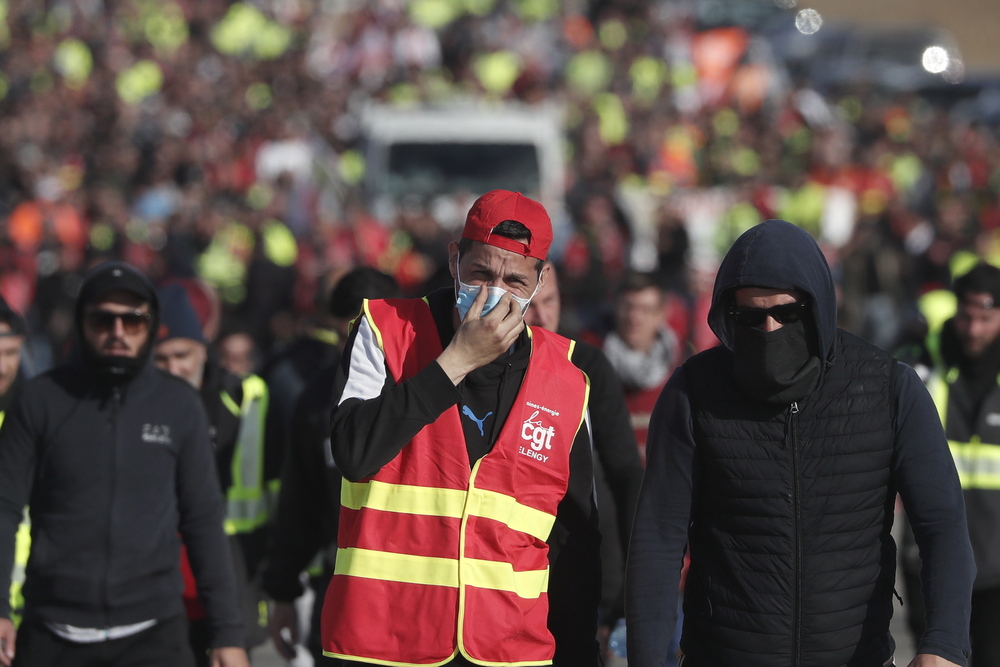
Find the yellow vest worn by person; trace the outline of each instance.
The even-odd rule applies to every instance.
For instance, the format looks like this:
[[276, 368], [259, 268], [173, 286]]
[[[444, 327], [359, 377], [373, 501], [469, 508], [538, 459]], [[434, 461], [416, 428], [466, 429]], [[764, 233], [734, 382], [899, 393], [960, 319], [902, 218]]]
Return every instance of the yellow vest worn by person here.
[[[323, 606], [322, 635], [325, 655], [384, 665], [443, 665], [460, 653], [475, 663], [485, 665], [546, 665], [552, 662], [556, 644], [547, 626], [548, 538], [569, 483], [571, 447], [585, 415], [589, 386], [585, 375], [571, 363], [572, 341], [544, 330], [530, 329], [531, 358], [517, 396], [491, 451], [474, 465], [470, 462], [457, 406], [452, 406], [411, 440], [396, 457], [374, 475], [358, 483], [344, 482], [335, 572]], [[431, 311], [424, 300], [366, 301], [364, 311], [384, 352], [387, 368], [397, 383], [411, 378], [443, 352]]]
[[250, 533], [265, 525], [272, 514], [280, 484], [278, 479], [268, 481], [264, 479], [264, 442], [265, 424], [269, 398], [268, 388], [264, 381], [256, 375], [250, 375], [242, 381], [243, 399], [239, 405], [224, 389], [221, 394], [223, 403], [240, 421], [236, 444], [231, 464], [232, 483], [226, 492], [227, 502], [225, 528], [227, 534]]
[[[24, 508], [24, 517], [17, 531], [15, 542], [15, 557], [13, 570], [11, 574], [11, 584], [9, 594], [11, 610], [11, 619], [17, 627], [20, 623], [24, 604], [22, 590], [30, 548], [30, 521], [28, 509]], [[0, 429], [5, 419], [5, 411], [0, 411]]]

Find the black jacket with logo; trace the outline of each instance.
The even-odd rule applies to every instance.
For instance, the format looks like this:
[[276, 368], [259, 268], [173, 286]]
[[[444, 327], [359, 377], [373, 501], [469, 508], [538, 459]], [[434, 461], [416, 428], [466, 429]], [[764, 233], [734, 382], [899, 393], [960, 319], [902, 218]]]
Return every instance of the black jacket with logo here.
[[[223, 507], [205, 413], [198, 395], [188, 384], [146, 363], [131, 380], [118, 384], [103, 383], [84, 363], [60, 367], [26, 383], [0, 431], [0, 590], [7, 590], [13, 557], [14, 536], [25, 505], [31, 504], [32, 545], [24, 589], [26, 618], [85, 627], [110, 627], [183, 614], [179, 548], [183, 536], [212, 629], [212, 646], [243, 646], [242, 624], [227, 542], [222, 528]], [[0, 596], [0, 618], [10, 615], [6, 596]]]

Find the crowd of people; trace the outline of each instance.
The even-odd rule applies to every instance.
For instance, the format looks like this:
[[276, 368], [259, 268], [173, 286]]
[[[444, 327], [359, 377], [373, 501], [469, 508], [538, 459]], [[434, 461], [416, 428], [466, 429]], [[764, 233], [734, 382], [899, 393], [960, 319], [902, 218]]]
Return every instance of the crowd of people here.
[[554, 248], [554, 261], [564, 275], [565, 324], [570, 330], [607, 329], [611, 298], [626, 269], [653, 271], [678, 300], [675, 325], [687, 350], [703, 349], [715, 340], [691, 313], [707, 308], [707, 284], [727, 246], [748, 226], [772, 216], [795, 220], [820, 240], [837, 276], [844, 325], [887, 347], [909, 326], [916, 296], [930, 287], [947, 285], [955, 253], [994, 254], [1000, 215], [997, 193], [1000, 153], [993, 128], [974, 119], [956, 118], [916, 97], [858, 90], [827, 98], [753, 58], [753, 34], [739, 28], [706, 29], [674, 2], [488, 3], [472, 8], [458, 2], [179, 2], [9, 3], [0, 49], [0, 220], [3, 261], [0, 291], [16, 310], [27, 315], [38, 370], [65, 358], [69, 306], [84, 269], [99, 259], [122, 258], [159, 281], [169, 276], [202, 278], [222, 300], [223, 331], [248, 333], [261, 353], [292, 336], [312, 314], [329, 276], [363, 263], [393, 275], [411, 295], [444, 271], [438, 238], [447, 237], [428, 202], [411, 202], [378, 220], [365, 203], [360, 115], [367, 101], [437, 104], [459, 97], [532, 104], [555, 101], [564, 109], [567, 132], [566, 200], [572, 238]]

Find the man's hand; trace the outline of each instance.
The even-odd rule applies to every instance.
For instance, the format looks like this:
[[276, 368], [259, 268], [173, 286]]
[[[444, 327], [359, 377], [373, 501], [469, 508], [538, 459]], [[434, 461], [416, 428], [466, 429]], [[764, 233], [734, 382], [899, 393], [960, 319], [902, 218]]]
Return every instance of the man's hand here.
[[917, 654], [909, 664], [908, 667], [960, 667], [955, 663], [949, 661], [942, 657], [930, 654]]
[[15, 655], [16, 637], [17, 633], [11, 620], [6, 618], [0, 618], [0, 664], [4, 667], [11, 667]]
[[249, 667], [249, 659], [246, 650], [241, 647], [221, 647], [212, 649], [210, 656], [210, 667]]
[[487, 289], [483, 287], [472, 304], [464, 320], [457, 329], [451, 342], [438, 358], [439, 364], [455, 385], [459, 384], [468, 373], [489, 363], [508, 350], [516, 341], [524, 327], [520, 306], [511, 297], [509, 293], [504, 294], [495, 308], [484, 317], [480, 317], [487, 295]]
[[[296, 656], [296, 650], [295, 645], [298, 641], [298, 614], [293, 604], [286, 602], [274, 602], [271, 611], [268, 626], [268, 633], [278, 653], [287, 660], [293, 660]], [[288, 638], [286, 641], [286, 633]]]

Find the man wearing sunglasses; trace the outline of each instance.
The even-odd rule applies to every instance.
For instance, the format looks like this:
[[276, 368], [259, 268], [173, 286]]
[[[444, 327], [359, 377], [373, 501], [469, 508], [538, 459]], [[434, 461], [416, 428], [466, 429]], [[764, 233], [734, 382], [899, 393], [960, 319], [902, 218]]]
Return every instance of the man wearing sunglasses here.
[[25, 504], [31, 504], [31, 551], [26, 570], [23, 622], [15, 632], [6, 598], [0, 598], [0, 665], [26, 667], [57, 665], [142, 665], [169, 667], [193, 665], [182, 601], [179, 556], [181, 537], [188, 549], [213, 633], [212, 667], [244, 667], [248, 664], [230, 556], [223, 529], [223, 510], [205, 414], [197, 395], [188, 384], [156, 369], [150, 360], [153, 338], [159, 324], [157, 295], [148, 280], [130, 265], [114, 261], [94, 268], [84, 280], [76, 305], [78, 359], [27, 382], [0, 429], [0, 586], [6, 587], [13, 560], [14, 535]]
[[968, 665], [969, 600], [975, 571], [958, 477], [933, 402], [914, 371], [882, 350], [836, 327], [837, 306], [832, 275], [820, 248], [806, 232], [786, 222], [772, 219], [750, 229], [734, 243], [718, 271], [708, 321], [722, 345], [692, 357], [673, 374], [654, 409], [647, 452], [647, 466], [634, 525], [627, 572], [628, 657], [631, 667], [662, 666], [674, 620], [678, 578], [685, 547], [692, 557], [685, 588], [681, 663], [684, 667], [782, 665], [824, 667], [892, 665], [895, 645], [889, 631], [895, 579], [895, 546], [890, 534], [897, 491], [910, 517], [923, 562], [922, 580], [927, 599], [927, 627], [910, 667]]

